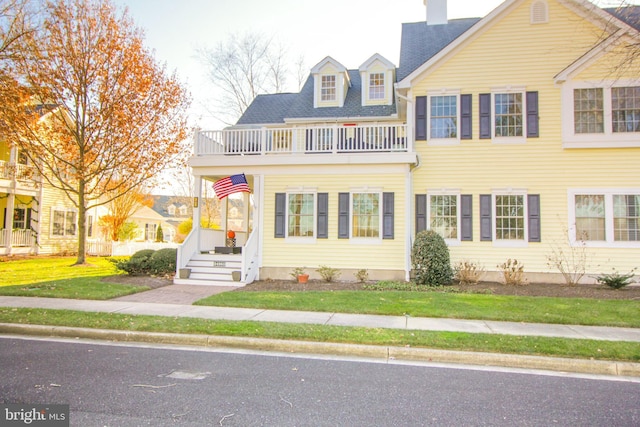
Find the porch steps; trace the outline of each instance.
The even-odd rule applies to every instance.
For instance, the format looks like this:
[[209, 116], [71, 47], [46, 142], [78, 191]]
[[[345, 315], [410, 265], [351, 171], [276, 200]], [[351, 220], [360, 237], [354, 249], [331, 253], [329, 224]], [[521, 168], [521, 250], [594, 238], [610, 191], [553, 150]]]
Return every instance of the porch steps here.
[[242, 254], [220, 254], [198, 253], [193, 256], [187, 264], [185, 268], [190, 270], [189, 278], [180, 278], [178, 274], [174, 280], [175, 284], [203, 285], [214, 286], [241, 287], [245, 284], [241, 281], [233, 281], [232, 274], [233, 271], [241, 271], [242, 261]]

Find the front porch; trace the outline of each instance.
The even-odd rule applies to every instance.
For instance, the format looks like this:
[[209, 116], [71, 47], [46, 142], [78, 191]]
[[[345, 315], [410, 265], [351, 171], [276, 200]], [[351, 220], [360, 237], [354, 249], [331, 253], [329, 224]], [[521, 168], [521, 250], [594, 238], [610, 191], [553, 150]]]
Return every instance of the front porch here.
[[[196, 177], [196, 186], [193, 210], [193, 229], [178, 248], [175, 284], [182, 284], [238, 287], [253, 282], [258, 276], [258, 233], [253, 224], [255, 206], [252, 201], [252, 196], [247, 193], [237, 193], [218, 201], [212, 191], [212, 183], [221, 177], [207, 177]], [[248, 177], [251, 187], [254, 188], [254, 177]], [[211, 212], [214, 207], [217, 212]]]

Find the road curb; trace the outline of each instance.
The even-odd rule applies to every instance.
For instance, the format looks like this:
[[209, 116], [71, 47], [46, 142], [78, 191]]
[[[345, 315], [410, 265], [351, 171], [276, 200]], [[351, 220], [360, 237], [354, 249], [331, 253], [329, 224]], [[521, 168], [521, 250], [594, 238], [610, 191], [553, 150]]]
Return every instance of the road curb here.
[[111, 341], [153, 343], [210, 347], [242, 348], [252, 350], [362, 357], [388, 360], [407, 361], [417, 361], [504, 367], [615, 376], [640, 377], [640, 363], [579, 359], [557, 358], [551, 357], [443, 350], [420, 348], [384, 346], [284, 340], [245, 337], [129, 331], [57, 326], [13, 324], [0, 323], [0, 333], [39, 336], [48, 336], [70, 338], [79, 338]]

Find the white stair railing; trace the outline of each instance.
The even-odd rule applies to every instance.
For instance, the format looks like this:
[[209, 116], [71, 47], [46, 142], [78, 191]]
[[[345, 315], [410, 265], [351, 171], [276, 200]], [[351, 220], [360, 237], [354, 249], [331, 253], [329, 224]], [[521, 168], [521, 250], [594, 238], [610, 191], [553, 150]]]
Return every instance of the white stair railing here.
[[198, 249], [198, 241], [197, 230], [195, 227], [187, 236], [184, 241], [177, 249], [176, 272], [176, 276], [178, 277], [180, 269], [185, 268], [188, 263], [193, 255], [197, 253]]
[[259, 254], [258, 229], [253, 229], [244, 246], [242, 252], [242, 281], [246, 284], [252, 283], [257, 278], [258, 272], [258, 256]]

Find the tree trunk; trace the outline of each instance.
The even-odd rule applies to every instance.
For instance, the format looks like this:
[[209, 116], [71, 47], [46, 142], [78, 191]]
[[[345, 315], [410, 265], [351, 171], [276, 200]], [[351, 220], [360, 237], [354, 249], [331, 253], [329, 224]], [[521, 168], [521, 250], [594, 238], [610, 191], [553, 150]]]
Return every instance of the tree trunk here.
[[86, 211], [85, 188], [85, 183], [81, 180], [78, 187], [78, 252], [76, 265], [82, 265], [86, 263]]

